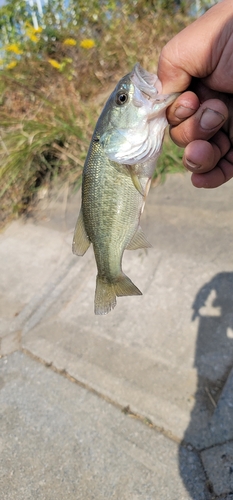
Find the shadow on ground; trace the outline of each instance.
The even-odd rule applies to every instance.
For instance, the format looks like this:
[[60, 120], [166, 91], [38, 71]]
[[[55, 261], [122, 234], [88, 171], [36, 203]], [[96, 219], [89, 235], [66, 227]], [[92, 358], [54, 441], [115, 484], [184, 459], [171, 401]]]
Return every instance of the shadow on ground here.
[[[195, 404], [192, 411], [189, 425], [185, 433], [183, 442], [179, 452], [179, 458], [180, 474], [192, 500], [197, 500], [193, 494], [193, 486], [195, 479], [192, 470], [184, 456], [182, 450], [184, 444], [195, 448], [202, 457], [202, 450], [207, 450], [224, 443], [227, 439], [232, 438], [228, 424], [229, 418], [225, 418], [227, 401], [222, 396], [226, 381], [233, 365], [233, 272], [223, 272], [216, 275], [198, 291], [193, 304], [193, 313], [192, 320], [198, 322], [198, 330], [195, 357], [195, 366], [197, 370], [198, 382], [195, 397]], [[228, 484], [223, 485], [222, 494], [232, 494], [230, 478]], [[210, 480], [207, 484], [210, 493], [218, 494]], [[225, 461], [225, 471], [226, 469], [226, 453], [219, 458]], [[223, 467], [223, 463], [218, 463], [219, 470]], [[229, 475], [232, 470], [229, 466]]]

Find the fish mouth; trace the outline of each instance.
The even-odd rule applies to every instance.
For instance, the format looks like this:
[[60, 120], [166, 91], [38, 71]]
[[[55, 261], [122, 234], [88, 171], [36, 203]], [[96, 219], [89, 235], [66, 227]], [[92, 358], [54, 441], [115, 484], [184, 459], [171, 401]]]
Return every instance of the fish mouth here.
[[[162, 91], [162, 87], [157, 75], [148, 72], [141, 67], [139, 63], [136, 63], [130, 75], [130, 78], [133, 84], [144, 94], [150, 98], [155, 99], [158, 94], [161, 89]], [[157, 84], [159, 88], [157, 88], [156, 84]]]
[[142, 68], [139, 63], [136, 63], [130, 76], [132, 82], [136, 88], [140, 90], [145, 97], [153, 102], [152, 110], [148, 118], [149, 120], [155, 118], [159, 112], [165, 109], [173, 103], [180, 94], [181, 93], [162, 94], [162, 85], [157, 75], [150, 73]]
[[176, 93], [166, 94], [162, 94], [158, 96], [157, 97], [152, 109], [152, 110], [151, 114], [150, 112], [147, 118], [148, 120], [152, 120], [157, 117], [159, 113], [171, 105], [181, 93], [177, 92]]

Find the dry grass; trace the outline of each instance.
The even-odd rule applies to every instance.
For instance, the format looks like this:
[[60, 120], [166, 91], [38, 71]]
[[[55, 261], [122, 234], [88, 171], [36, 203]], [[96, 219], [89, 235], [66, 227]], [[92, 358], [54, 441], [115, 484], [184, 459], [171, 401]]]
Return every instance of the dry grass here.
[[[45, 184], [68, 181], [73, 185], [79, 182], [89, 142], [95, 122], [107, 96], [120, 78], [130, 70], [137, 61], [149, 71], [155, 71], [159, 53], [162, 47], [174, 34], [182, 29], [191, 20], [181, 15], [171, 16], [156, 12], [148, 13], [132, 22], [127, 16], [114, 20], [109, 27], [98, 28], [95, 39], [95, 46], [90, 51], [80, 47], [80, 31], [75, 34], [77, 45], [72, 47], [66, 46], [60, 41], [54, 41], [41, 49], [40, 58], [35, 54], [29, 57], [25, 54], [14, 69], [3, 72], [0, 84], [1, 99], [0, 104], [0, 149], [1, 207], [0, 224], [25, 211], [30, 203], [35, 199], [35, 194]], [[181, 165], [179, 150], [167, 142], [158, 167], [158, 175], [163, 178], [165, 172], [179, 170]], [[67, 60], [62, 71], [52, 67], [47, 60], [51, 57], [60, 63]]]

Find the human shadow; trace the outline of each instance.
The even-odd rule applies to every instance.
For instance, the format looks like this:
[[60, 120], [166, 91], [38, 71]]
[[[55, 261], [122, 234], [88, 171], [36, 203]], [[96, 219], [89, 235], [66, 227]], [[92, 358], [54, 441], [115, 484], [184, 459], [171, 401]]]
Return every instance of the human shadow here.
[[211, 423], [216, 415], [216, 410], [221, 393], [233, 364], [233, 272], [221, 272], [215, 276], [199, 290], [193, 304], [193, 313], [192, 320], [198, 320], [198, 331], [195, 355], [195, 366], [197, 370], [197, 387], [195, 395], [195, 404], [192, 411], [189, 425], [185, 432], [184, 438], [179, 451], [179, 460], [180, 474], [190, 496], [194, 500], [208, 499], [208, 486], [211, 493], [211, 484], [207, 482], [207, 490], [203, 491], [202, 496], [198, 496], [194, 486], [197, 475], [197, 471], [193, 465], [192, 461], [188, 461], [184, 451], [184, 445], [190, 449], [194, 448], [198, 452], [221, 441], [224, 424], [220, 418], [215, 419], [215, 429], [211, 431]]

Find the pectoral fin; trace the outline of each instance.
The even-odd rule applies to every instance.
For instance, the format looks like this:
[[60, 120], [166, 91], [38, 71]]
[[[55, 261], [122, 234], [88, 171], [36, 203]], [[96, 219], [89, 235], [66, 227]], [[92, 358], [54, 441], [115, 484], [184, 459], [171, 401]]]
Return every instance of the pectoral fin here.
[[126, 248], [129, 250], [134, 250], [140, 248], [149, 248], [153, 246], [147, 241], [147, 240], [140, 226], [139, 227], [137, 231], [130, 242], [127, 246]]
[[133, 183], [138, 192], [143, 196], [144, 196], [144, 191], [139, 179], [138, 175], [134, 173], [133, 169], [131, 168], [129, 168], [129, 170], [131, 177]]
[[79, 215], [76, 225], [72, 244], [72, 252], [77, 255], [81, 256], [85, 254], [91, 243], [86, 232], [84, 224], [83, 217], [82, 209], [81, 208]]
[[148, 194], [150, 188], [151, 182], [151, 178], [148, 178], [147, 184], [146, 185], [144, 189], [142, 186], [139, 177], [134, 171], [132, 167], [128, 166], [131, 178], [134, 185], [137, 190], [144, 198], [146, 198]]

